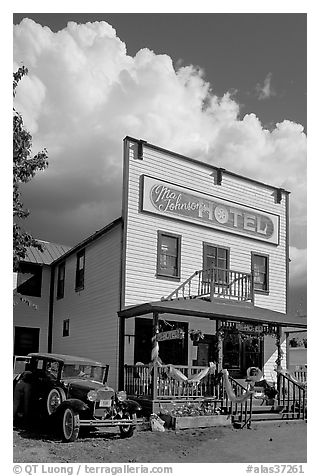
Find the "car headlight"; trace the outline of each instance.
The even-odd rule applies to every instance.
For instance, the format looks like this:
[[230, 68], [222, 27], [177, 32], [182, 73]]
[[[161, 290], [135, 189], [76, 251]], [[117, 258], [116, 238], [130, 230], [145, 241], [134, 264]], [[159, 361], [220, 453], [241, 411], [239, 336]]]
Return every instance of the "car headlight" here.
[[97, 392], [94, 390], [90, 390], [87, 395], [87, 399], [92, 402], [97, 400]]
[[119, 401], [123, 401], [127, 399], [127, 395], [125, 391], [118, 391], [116, 394], [117, 398]]

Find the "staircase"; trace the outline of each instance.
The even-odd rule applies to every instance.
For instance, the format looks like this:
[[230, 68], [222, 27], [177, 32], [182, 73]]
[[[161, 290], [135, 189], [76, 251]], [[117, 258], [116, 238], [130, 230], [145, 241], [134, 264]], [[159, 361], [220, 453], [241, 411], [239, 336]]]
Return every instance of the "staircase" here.
[[[306, 385], [298, 382], [289, 375], [282, 372], [278, 372], [277, 387], [278, 393], [272, 405], [264, 403], [264, 399], [253, 396], [250, 416], [250, 420], [247, 425], [249, 427], [252, 422], [257, 423], [287, 421], [306, 421], [307, 417], [307, 392]], [[233, 422], [235, 427], [242, 427], [243, 416], [239, 412], [233, 414]]]

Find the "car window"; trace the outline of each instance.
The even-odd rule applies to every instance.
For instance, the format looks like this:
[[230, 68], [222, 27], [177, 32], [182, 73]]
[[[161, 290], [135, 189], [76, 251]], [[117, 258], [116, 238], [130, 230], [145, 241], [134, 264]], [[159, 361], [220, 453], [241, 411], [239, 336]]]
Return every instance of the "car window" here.
[[48, 376], [54, 378], [55, 380], [58, 376], [59, 365], [58, 362], [52, 362], [48, 361], [46, 364], [45, 371], [47, 375]]

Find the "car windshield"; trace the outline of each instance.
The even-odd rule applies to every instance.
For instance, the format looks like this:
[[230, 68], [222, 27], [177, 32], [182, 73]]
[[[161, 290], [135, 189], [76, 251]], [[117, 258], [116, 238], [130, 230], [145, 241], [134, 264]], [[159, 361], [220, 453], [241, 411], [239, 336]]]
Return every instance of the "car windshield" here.
[[63, 368], [62, 374], [62, 378], [87, 378], [92, 379], [96, 381], [103, 382], [105, 368], [100, 366], [81, 364], [65, 364]]

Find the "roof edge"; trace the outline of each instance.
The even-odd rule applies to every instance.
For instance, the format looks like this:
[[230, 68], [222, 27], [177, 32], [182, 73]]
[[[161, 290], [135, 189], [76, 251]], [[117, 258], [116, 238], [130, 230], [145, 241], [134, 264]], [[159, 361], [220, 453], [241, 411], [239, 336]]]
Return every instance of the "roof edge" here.
[[273, 190], [281, 190], [283, 193], [290, 194], [291, 192], [284, 189], [284, 188], [273, 185], [267, 184], [263, 182], [241, 175], [218, 166], [213, 165], [207, 162], [200, 161], [200, 160], [188, 157], [170, 150], [161, 147], [147, 142], [147, 141], [141, 139], [137, 139], [129, 136], [126, 136], [123, 140], [127, 140], [132, 142], [141, 143], [146, 146], [157, 151], [166, 153], [171, 155], [193, 163], [197, 165], [207, 166], [209, 168], [213, 170], [223, 170], [223, 173], [227, 174], [234, 177], [244, 180], [269, 188]]
[[105, 226], [88, 237], [79, 243], [74, 246], [64, 254], [50, 264], [55, 265], [69, 256], [73, 254], [77, 251], [84, 247], [88, 244], [94, 241], [112, 229], [123, 221], [122, 216], [121, 216], [116, 219]]

